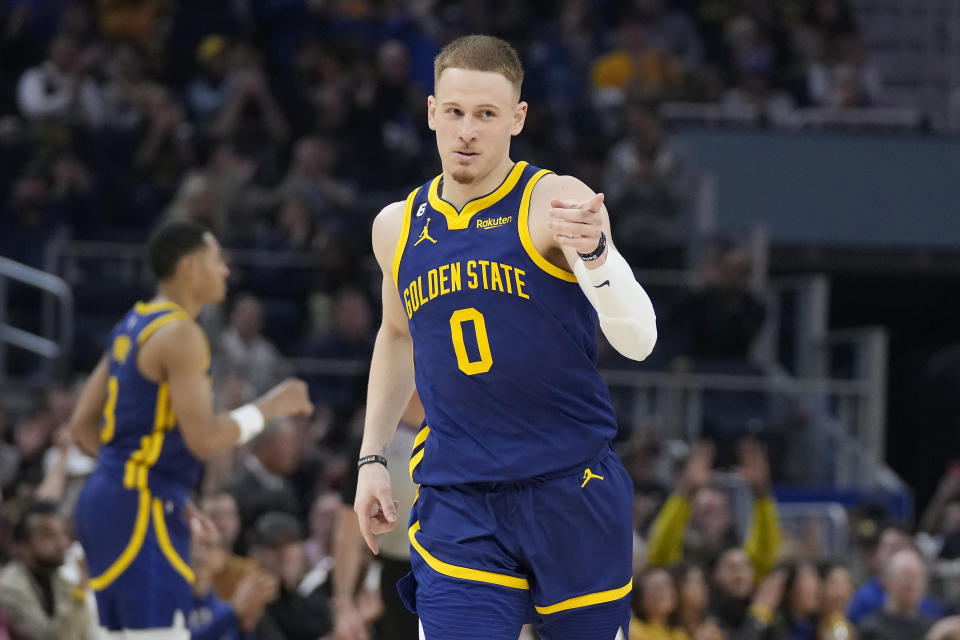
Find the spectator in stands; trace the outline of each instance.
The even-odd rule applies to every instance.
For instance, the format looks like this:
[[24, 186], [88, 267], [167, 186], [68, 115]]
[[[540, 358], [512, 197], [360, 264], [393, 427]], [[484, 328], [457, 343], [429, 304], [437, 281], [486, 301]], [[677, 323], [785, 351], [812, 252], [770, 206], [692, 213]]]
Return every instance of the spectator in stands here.
[[652, 640], [656, 639], [679, 640], [689, 640], [690, 637], [684, 629], [674, 624], [678, 598], [676, 587], [669, 572], [661, 567], [650, 567], [642, 572], [635, 580], [635, 586], [632, 596], [632, 612], [634, 617], [630, 623], [630, 640]]
[[764, 638], [764, 633], [771, 629], [775, 614], [783, 599], [786, 575], [781, 569], [773, 571], [754, 588], [755, 573], [749, 557], [741, 547], [733, 546], [720, 552], [711, 568], [711, 589], [709, 618], [713, 618], [728, 638]]
[[305, 199], [309, 204], [309, 211], [323, 219], [330, 218], [334, 220], [352, 212], [358, 196], [355, 186], [335, 174], [339, 160], [339, 150], [335, 141], [327, 137], [311, 136], [300, 139], [294, 147], [294, 158], [289, 171], [278, 191], [279, 197], [298, 196]]
[[811, 561], [788, 561], [781, 566], [784, 575], [784, 594], [772, 627], [766, 635], [772, 640], [819, 640], [822, 599], [822, 582], [816, 567]]
[[297, 468], [301, 453], [301, 439], [298, 426], [291, 420], [276, 420], [259, 436], [252, 442], [251, 453], [244, 458], [242, 467], [228, 484], [228, 489], [236, 501], [242, 530], [249, 531], [260, 516], [268, 510], [281, 511], [297, 517], [303, 516], [305, 511], [287, 476]]
[[928, 570], [925, 560], [915, 547], [907, 547], [896, 552], [890, 557], [883, 570], [883, 583], [888, 596], [882, 608], [871, 613], [862, 620], [858, 628], [862, 635], [874, 634], [893, 640], [914, 640], [922, 637], [933, 625], [933, 619], [922, 612], [921, 603], [926, 593], [928, 581]]
[[188, 84], [186, 91], [186, 101], [192, 118], [201, 128], [211, 125], [237, 89], [239, 78], [231, 71], [231, 45], [223, 35], [213, 34], [205, 37], [198, 46], [196, 52], [197, 72]]
[[[330, 330], [311, 337], [302, 352], [306, 357], [345, 360], [368, 362], [372, 354], [374, 335], [373, 316], [368, 299], [359, 289], [348, 287], [339, 291], [332, 306], [334, 324]], [[307, 377], [314, 403], [327, 405], [339, 412], [361, 405], [366, 381], [358, 376], [327, 375]]]
[[650, 31], [642, 16], [628, 15], [618, 26], [616, 37], [617, 47], [614, 51], [602, 56], [595, 61], [591, 74], [596, 99], [599, 103], [620, 104], [631, 90], [648, 99], [668, 99], [678, 94], [683, 89], [684, 69], [682, 62], [652, 39]]
[[256, 637], [260, 640], [314, 640], [325, 636], [332, 631], [333, 627], [329, 603], [329, 586], [327, 582], [327, 567], [317, 571], [310, 570], [306, 565], [300, 524], [294, 516], [284, 512], [268, 511], [258, 518], [252, 530], [251, 554], [265, 571], [279, 581], [279, 594], [277, 599], [268, 605], [265, 615], [256, 628]]
[[64, 125], [78, 125], [85, 128], [98, 129], [104, 124], [106, 113], [102, 92], [90, 74], [91, 58], [75, 38], [64, 34], [57, 37], [51, 42], [48, 58], [42, 63], [25, 71], [18, 82], [17, 93], [18, 105], [23, 116], [31, 121]]
[[749, 359], [751, 349], [762, 328], [766, 315], [765, 305], [750, 288], [750, 278], [753, 267], [750, 257], [742, 247], [724, 239], [718, 239], [705, 248], [703, 260], [699, 267], [700, 287], [678, 302], [671, 317], [686, 335], [684, 353], [694, 359], [745, 362]]
[[264, 313], [263, 306], [257, 298], [251, 295], [243, 294], [235, 300], [230, 317], [229, 325], [220, 337], [215, 364], [216, 368], [226, 373], [232, 373], [242, 378], [250, 386], [250, 398], [261, 394], [279, 381], [283, 377], [284, 367], [282, 357], [277, 349], [263, 334]]
[[309, 567], [315, 567], [324, 563], [329, 567], [333, 567], [333, 536], [341, 508], [341, 501], [339, 496], [336, 492], [330, 491], [317, 496], [312, 505], [309, 516], [309, 536], [304, 543], [304, 549]]
[[0, 571], [0, 605], [13, 637], [18, 640], [46, 640], [51, 637], [60, 640], [94, 640], [98, 635], [94, 621], [86, 604], [86, 576], [77, 584], [69, 584], [57, 571], [65, 562], [65, 555], [70, 542], [63, 517], [58, 514], [56, 504], [48, 502], [36, 502], [27, 509], [15, 526], [14, 537], [18, 551], [18, 560], [12, 561]]
[[[894, 555], [901, 551], [912, 548], [913, 544], [912, 536], [903, 526], [888, 523], [881, 531], [877, 548], [870, 569], [873, 575], [855, 593], [847, 611], [847, 617], [854, 624], [860, 626], [868, 615], [883, 608], [887, 599], [886, 585], [882, 574]], [[921, 594], [920, 611], [932, 621], [943, 617], [944, 613], [939, 604], [931, 598]], [[924, 582], [924, 593], [926, 589], [926, 582]]]
[[[257, 198], [262, 196], [261, 192], [253, 187], [251, 183], [257, 169], [257, 164], [251, 154], [232, 141], [219, 139], [214, 145], [208, 157], [202, 172], [207, 178], [219, 201], [224, 208], [231, 225], [240, 224], [249, 224], [254, 218], [254, 209], [258, 204], [246, 201], [252, 197]], [[254, 232], [249, 229], [245, 231], [233, 230], [233, 237]]]
[[844, 564], [830, 562], [824, 564], [821, 569], [821, 577], [823, 584], [823, 600], [821, 610], [820, 635], [822, 640], [843, 640], [855, 637], [855, 627], [846, 617], [846, 611], [853, 593], [853, 586], [850, 572]]
[[[256, 562], [252, 559], [233, 554], [233, 550], [239, 541], [241, 530], [241, 525], [236, 502], [232, 494], [223, 488], [206, 495], [200, 500], [200, 508], [216, 530], [216, 536], [210, 536], [220, 547], [220, 552], [215, 560], [217, 565], [211, 577], [216, 596], [226, 602], [232, 599], [242, 580], [256, 568]], [[213, 553], [208, 546], [207, 551]]]
[[813, 103], [820, 106], [836, 108], [852, 108], [872, 106], [880, 102], [882, 90], [881, 78], [877, 69], [866, 61], [861, 43], [855, 35], [845, 35], [824, 42], [817, 60], [808, 68], [808, 92]]
[[607, 155], [604, 174], [604, 188], [610, 209], [617, 215], [618, 247], [626, 254], [637, 254], [638, 264], [645, 266], [674, 267], [679, 266], [678, 258], [661, 265], [649, 258], [657, 258], [656, 251], [668, 247], [679, 248], [685, 227], [685, 210], [689, 204], [695, 177], [691, 159], [685, 149], [670, 139], [654, 103], [637, 101], [627, 104], [625, 116], [627, 134], [614, 144]]
[[225, 93], [227, 99], [208, 115], [209, 120], [206, 132], [218, 137], [243, 139], [252, 143], [258, 142], [266, 146], [285, 143], [290, 137], [289, 125], [274, 96], [268, 80], [256, 53], [247, 47], [236, 45], [229, 51], [231, 71], [221, 79], [209, 107], [214, 107]]
[[233, 236], [226, 222], [226, 217], [223, 209], [209, 178], [203, 173], [196, 172], [187, 174], [179, 184], [176, 193], [165, 214], [166, 218], [172, 220], [181, 220], [188, 219], [199, 223], [211, 229], [220, 237], [229, 237]]
[[123, 133], [134, 132], [139, 128], [146, 117], [146, 106], [151, 86], [145, 72], [145, 62], [141, 53], [135, 46], [127, 42], [122, 42], [114, 45], [106, 71], [107, 79], [103, 90], [106, 112], [105, 127]]
[[794, 102], [788, 93], [776, 87], [774, 83], [774, 61], [771, 55], [759, 53], [743, 60], [737, 74], [737, 84], [726, 91], [723, 97], [723, 105], [732, 114], [759, 121], [788, 126], [794, 111]]
[[229, 596], [223, 596], [215, 590], [216, 579], [226, 571], [228, 558], [216, 527], [200, 518], [194, 518], [191, 524], [191, 566], [194, 572], [193, 588], [195, 601], [187, 622], [193, 640], [251, 640], [255, 638], [253, 631], [261, 619], [267, 604], [277, 598], [278, 582], [276, 577], [261, 570], [254, 565], [238, 579], [236, 587]]
[[87, 237], [101, 225], [100, 200], [97, 187], [92, 174], [89, 170], [72, 151], [67, 150], [56, 155], [51, 162], [51, 206], [58, 211], [64, 222], [71, 230], [74, 236]]
[[676, 621], [686, 632], [690, 638], [699, 638], [697, 634], [707, 621], [706, 616], [709, 604], [709, 591], [703, 569], [700, 565], [688, 562], [682, 562], [673, 566], [672, 573], [678, 598], [676, 613]]
[[221, 489], [210, 492], [203, 496], [200, 502], [201, 511], [213, 524], [217, 530], [218, 540], [226, 549], [233, 548], [241, 533], [241, 524], [236, 500], [229, 491]]
[[666, 0], [635, 0], [633, 4], [639, 18], [646, 26], [650, 40], [661, 50], [667, 52], [680, 61], [687, 72], [694, 70], [701, 62], [703, 54], [703, 46], [696, 28], [691, 19], [684, 11], [668, 7]]
[[148, 184], [160, 194], [160, 198], [165, 201], [174, 190], [184, 172], [192, 165], [194, 158], [192, 144], [194, 131], [192, 124], [187, 120], [180, 104], [169, 89], [155, 84], [150, 90], [146, 99], [147, 117], [140, 141], [134, 152], [133, 163], [135, 167]]
[[0, 254], [11, 259], [38, 268], [44, 267], [44, 254], [46, 245], [66, 223], [53, 203], [51, 179], [47, 166], [38, 160], [33, 160], [24, 167], [13, 185], [11, 198], [0, 201], [0, 220], [4, 229], [0, 236]]
[[[702, 442], [694, 447], [678, 481], [678, 489], [663, 506], [652, 527], [647, 547], [647, 559], [650, 566], [660, 566], [679, 561], [685, 557], [707, 563], [713, 562], [721, 550], [736, 544], [737, 540], [729, 498], [721, 489], [711, 486], [713, 447]], [[753, 515], [743, 548], [751, 566], [751, 573], [762, 579], [773, 568], [780, 545], [780, 531], [775, 502], [771, 495], [769, 466], [762, 448], [757, 442], [747, 441], [741, 448], [741, 467], [738, 473], [753, 493]]]

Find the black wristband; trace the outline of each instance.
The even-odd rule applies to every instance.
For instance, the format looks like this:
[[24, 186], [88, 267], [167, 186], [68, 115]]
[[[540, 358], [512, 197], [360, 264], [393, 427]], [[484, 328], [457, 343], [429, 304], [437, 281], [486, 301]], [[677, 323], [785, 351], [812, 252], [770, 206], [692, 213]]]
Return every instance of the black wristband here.
[[371, 463], [377, 463], [381, 464], [385, 467], [387, 467], [387, 460], [384, 456], [375, 454], [364, 456], [359, 458], [357, 465], [358, 468]]
[[596, 249], [590, 253], [585, 254], [577, 252], [578, 256], [585, 262], [588, 262], [596, 260], [602, 255], [606, 247], [606, 238], [604, 233], [601, 229], [601, 233], [598, 245]]

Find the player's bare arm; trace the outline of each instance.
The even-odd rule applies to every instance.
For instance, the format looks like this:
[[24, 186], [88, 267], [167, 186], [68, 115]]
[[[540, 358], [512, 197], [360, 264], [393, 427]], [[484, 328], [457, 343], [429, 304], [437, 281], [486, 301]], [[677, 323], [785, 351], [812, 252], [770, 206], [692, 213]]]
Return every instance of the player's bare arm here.
[[[382, 296], [383, 318], [376, 340], [370, 369], [363, 441], [361, 447], [361, 457], [373, 454], [382, 455], [415, 388], [411, 338], [407, 321], [393, 277], [393, 261], [403, 222], [404, 202], [396, 202], [385, 207], [374, 221], [372, 235], [374, 252], [383, 274]], [[364, 464], [359, 471], [357, 493], [354, 508], [358, 516], [361, 532], [367, 544], [374, 553], [380, 552], [373, 536], [393, 529], [397, 520], [397, 506], [392, 497], [390, 478], [386, 468], [378, 463]]]
[[[637, 360], [644, 360], [653, 349], [657, 338], [655, 313], [649, 297], [633, 276], [632, 270], [613, 245], [608, 212], [603, 204], [603, 194], [597, 194], [579, 180], [571, 176], [545, 176], [535, 188], [532, 195], [529, 222], [531, 236], [537, 249], [554, 264], [573, 271], [584, 293], [598, 313], [602, 331], [613, 347], [624, 356]], [[591, 259], [581, 258], [588, 255]]]
[[[234, 414], [214, 415], [211, 381], [207, 375], [209, 351], [205, 335], [194, 321], [183, 320], [170, 322], [162, 327], [145, 343], [138, 357], [138, 366], [144, 375], [153, 381], [164, 381], [169, 385], [171, 403], [188, 449], [199, 459], [208, 459], [237, 445], [245, 439], [242, 427]], [[291, 415], [309, 415], [313, 409], [308, 398], [306, 384], [298, 380], [287, 380], [272, 389], [254, 403], [265, 422], [277, 417]]]
[[108, 358], [103, 356], [89, 377], [81, 393], [71, 418], [70, 425], [71, 434], [80, 448], [90, 455], [96, 455], [101, 444], [99, 435], [104, 408], [108, 397], [108, 381], [109, 371]]

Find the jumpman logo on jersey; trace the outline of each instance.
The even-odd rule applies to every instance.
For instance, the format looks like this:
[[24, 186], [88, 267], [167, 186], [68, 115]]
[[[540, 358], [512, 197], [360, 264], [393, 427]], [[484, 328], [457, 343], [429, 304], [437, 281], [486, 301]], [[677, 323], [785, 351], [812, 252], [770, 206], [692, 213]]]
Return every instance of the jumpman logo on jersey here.
[[414, 244], [415, 247], [424, 240], [428, 240], [436, 245], [437, 241], [430, 236], [428, 231], [431, 218], [428, 217], [426, 221], [425, 225], [418, 239]]
[[590, 480], [595, 479], [603, 480], [605, 477], [594, 474], [589, 468], [586, 468], [583, 475], [583, 483], [581, 484], [581, 488], [585, 487]]

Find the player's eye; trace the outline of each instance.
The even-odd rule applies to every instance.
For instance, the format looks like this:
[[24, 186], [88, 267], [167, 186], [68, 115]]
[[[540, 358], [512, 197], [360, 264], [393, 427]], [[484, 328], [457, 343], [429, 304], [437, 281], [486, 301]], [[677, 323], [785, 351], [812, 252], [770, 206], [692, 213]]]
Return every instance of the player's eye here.
[[496, 113], [491, 110], [486, 110], [481, 113], [482, 117], [486, 118], [490, 118], [495, 117]]
[[451, 108], [447, 111], [452, 115], [458, 117], [462, 115], [463, 113], [460, 109], [456, 108]]

